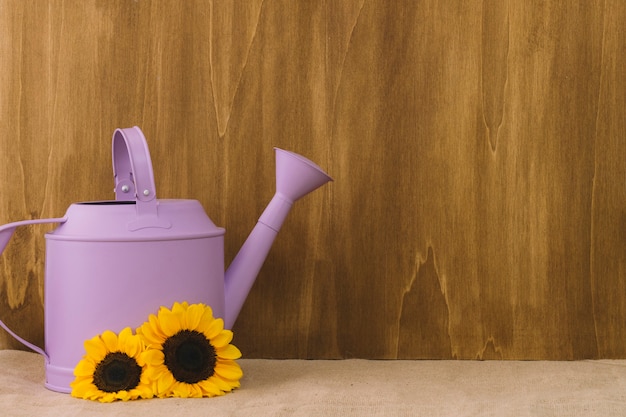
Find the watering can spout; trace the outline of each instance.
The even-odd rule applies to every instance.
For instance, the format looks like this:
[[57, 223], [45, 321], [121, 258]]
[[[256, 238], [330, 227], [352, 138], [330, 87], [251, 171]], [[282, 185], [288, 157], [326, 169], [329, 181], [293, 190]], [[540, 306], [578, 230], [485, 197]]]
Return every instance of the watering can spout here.
[[276, 148], [276, 193], [260, 217], [256, 225], [240, 250], [230, 265], [225, 275], [225, 328], [231, 329], [256, 278], [265, 260], [273, 242], [285, 219], [293, 203], [297, 200], [332, 180], [322, 169], [309, 160], [295, 153]]

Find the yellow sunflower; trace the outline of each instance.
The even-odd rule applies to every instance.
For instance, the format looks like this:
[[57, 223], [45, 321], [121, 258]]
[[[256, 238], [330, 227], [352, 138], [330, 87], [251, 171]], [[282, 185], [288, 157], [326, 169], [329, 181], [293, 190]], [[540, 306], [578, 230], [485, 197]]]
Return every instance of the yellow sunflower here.
[[162, 306], [156, 315], [150, 315], [148, 321], [136, 330], [143, 339], [147, 347], [141, 358], [146, 364], [146, 375], [152, 382], [153, 391], [157, 397], [211, 397], [225, 394], [240, 386], [239, 381], [243, 374], [241, 369], [235, 360], [241, 357], [240, 350], [230, 343], [234, 333], [223, 328], [224, 324], [221, 318], [214, 318], [211, 308], [203, 304], [189, 304], [185, 302], [174, 304], [171, 310]]
[[75, 397], [103, 402], [111, 402], [115, 400], [130, 400], [140, 398], [153, 398], [153, 393], [143, 371], [143, 363], [140, 356], [144, 349], [143, 340], [138, 336], [132, 334], [131, 328], [127, 327], [117, 335], [113, 332], [108, 330], [84, 343], [86, 354], [74, 370], [75, 379], [70, 385], [72, 389], [71, 395]]

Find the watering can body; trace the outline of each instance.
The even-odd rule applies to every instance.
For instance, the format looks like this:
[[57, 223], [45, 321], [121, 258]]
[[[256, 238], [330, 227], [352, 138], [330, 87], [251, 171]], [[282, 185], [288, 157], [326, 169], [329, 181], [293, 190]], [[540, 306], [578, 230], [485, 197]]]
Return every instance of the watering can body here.
[[136, 218], [134, 205], [111, 202], [72, 204], [66, 213], [67, 220], [51, 233], [46, 234], [46, 256], [44, 293], [45, 325], [46, 387], [56, 391], [67, 392], [73, 377], [73, 368], [84, 353], [83, 342], [107, 329], [117, 333], [127, 326], [136, 328], [161, 306], [170, 306], [177, 301], [210, 304], [216, 317], [224, 317], [224, 292], [223, 229], [215, 227], [203, 211], [198, 201], [190, 200], [159, 201], [159, 217], [176, 219], [168, 229], [145, 228], [130, 235], [123, 226]]
[[75, 203], [69, 207], [64, 217], [23, 221], [0, 226], [0, 254], [18, 226], [42, 223], [59, 223], [58, 227], [46, 235], [46, 256], [44, 290], [45, 350], [23, 339], [0, 321], [0, 326], [24, 344], [46, 358], [46, 387], [57, 392], [70, 392], [74, 368], [84, 354], [84, 342], [106, 330], [118, 332], [126, 327], [137, 328], [162, 306], [170, 307], [174, 302], [203, 303], [212, 307], [214, 316], [224, 319], [226, 328], [231, 328], [277, 233], [293, 202], [331, 179], [319, 167], [299, 155], [277, 149], [277, 192], [228, 269], [224, 272], [224, 229], [216, 226], [209, 218], [198, 201], [157, 199], [150, 156], [145, 138], [138, 127], [116, 130], [113, 136], [113, 167], [115, 178], [115, 200]]

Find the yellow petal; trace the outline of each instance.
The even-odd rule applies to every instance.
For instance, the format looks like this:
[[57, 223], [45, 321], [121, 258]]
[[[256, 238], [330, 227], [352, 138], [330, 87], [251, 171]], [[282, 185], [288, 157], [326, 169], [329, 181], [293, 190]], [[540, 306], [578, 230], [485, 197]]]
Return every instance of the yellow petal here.
[[186, 314], [186, 329], [191, 330], [196, 330], [198, 326], [202, 319], [204, 312], [204, 307], [199, 304], [193, 304], [187, 309]]
[[181, 330], [181, 317], [182, 313], [174, 313], [167, 310], [161, 310], [158, 317], [160, 325], [164, 335], [168, 337], [173, 335], [177, 333]]
[[84, 342], [84, 346], [88, 356], [96, 362], [100, 362], [108, 354], [107, 349], [105, 345], [99, 336], [96, 336]]
[[100, 402], [105, 403], [109, 403], [114, 401], [115, 399], [115, 393], [106, 393], [106, 394], [99, 398], [98, 399]]
[[73, 381], [70, 385], [72, 389], [72, 396], [79, 398], [83, 398], [91, 392], [98, 389], [93, 385], [92, 380], [83, 379], [79, 381]]
[[157, 381], [157, 393], [167, 393], [174, 384], [176, 381], [172, 375], [171, 373], [167, 372], [163, 373]]
[[215, 373], [227, 379], [234, 380], [240, 379], [244, 375], [239, 365], [234, 362], [230, 361], [218, 361], [215, 367]]
[[219, 319], [212, 319], [204, 332], [205, 336], [209, 339], [211, 339], [219, 335], [223, 330], [224, 323], [222, 319], [218, 318]]
[[134, 357], [138, 355], [141, 350], [141, 340], [138, 336], [133, 334], [131, 327], [126, 327], [119, 333], [118, 338], [118, 351], [125, 353], [130, 357]]
[[216, 379], [216, 381], [221, 381], [222, 384], [226, 384], [229, 388], [228, 391], [232, 391], [232, 390], [240, 387], [240, 383], [239, 379], [232, 380], [225, 378], [221, 377], [218, 375], [213, 375]]
[[88, 377], [77, 377], [71, 382], [70, 383], [70, 387], [74, 390], [82, 384], [89, 384], [93, 382], [92, 379], [88, 379]]
[[78, 377], [83, 376], [89, 376], [93, 375], [94, 372], [96, 367], [93, 362], [89, 361], [90, 360], [82, 359], [74, 369], [74, 375]]
[[227, 346], [219, 348], [216, 349], [216, 352], [219, 357], [226, 359], [232, 359], [232, 360], [241, 358], [242, 355], [240, 350], [235, 346], [231, 344], [227, 345]]
[[212, 345], [217, 348], [224, 347], [226, 346], [232, 341], [233, 337], [233, 332], [229, 330], [222, 330], [218, 335], [210, 339]]
[[132, 331], [131, 327], [126, 327], [119, 333], [118, 338], [118, 343], [120, 346], [126, 343], [130, 338], [134, 337]]
[[169, 372], [165, 366], [163, 365], [159, 365], [161, 366], [147, 366], [145, 370], [143, 371], [142, 376], [149, 380], [156, 381], [158, 381], [165, 372]]
[[202, 390], [205, 396], [207, 396], [211, 397], [216, 396], [223, 395], [223, 390], [221, 390], [219, 386], [215, 384], [215, 380], [214, 378], [210, 378], [207, 380], [203, 380], [205, 381], [198, 382], [198, 384]]
[[191, 386], [194, 391], [192, 397], [199, 398], [206, 397], [208, 396], [206, 392], [199, 384], [205, 381], [201, 381]]
[[105, 330], [100, 336], [108, 352], [114, 352], [119, 350], [118, 345], [118, 336], [113, 332], [109, 330]]
[[141, 353], [144, 349], [144, 344], [143, 344], [141, 339], [134, 337], [131, 341], [126, 344], [125, 349], [125, 353], [129, 356], [133, 358], [137, 359]]
[[137, 329], [137, 333], [144, 341], [144, 343], [149, 344], [161, 345], [166, 339], [165, 335], [161, 332], [157, 317], [152, 314], [149, 318], [149, 322], [145, 323]]
[[210, 377], [207, 381], [213, 384], [222, 391], [227, 392], [231, 391], [234, 388], [232, 384], [228, 383], [228, 382], [217, 375], [214, 374], [214, 375]]
[[192, 395], [192, 391], [189, 384], [181, 383], [176, 383], [174, 387], [173, 387], [171, 391], [173, 395], [173, 396], [181, 398], [188, 398]]
[[97, 388], [95, 389], [90, 391], [85, 394], [82, 398], [94, 401], [97, 400], [98, 400], [102, 397], [103, 393], [103, 392], [97, 389]]
[[121, 390], [121, 391], [116, 392], [116, 399], [119, 399], [125, 401], [131, 399], [131, 393], [125, 390]]
[[143, 384], [144, 385], [140, 385], [134, 390], [136, 391], [136, 395], [142, 398], [147, 399], [152, 398], [154, 395], [152, 390], [149, 385]]
[[137, 358], [143, 350], [144, 348], [141, 338], [135, 335], [131, 335], [126, 339], [124, 344], [120, 344], [121, 351], [127, 354], [129, 357], [137, 359]]
[[213, 312], [211, 307], [207, 305], [203, 304], [199, 304], [203, 309], [203, 317], [204, 319], [211, 318], [212, 320], [213, 316]]
[[[212, 326], [219, 326], [219, 322], [214, 324], [215, 319], [213, 316], [213, 312], [209, 306], [204, 306], [202, 316], [196, 328], [197, 331], [204, 333], [207, 335]], [[212, 330], [217, 334], [222, 329], [218, 330]]]
[[188, 303], [184, 302], [183, 303], [175, 302], [171, 310], [174, 313], [181, 313], [185, 312], [188, 306]]
[[140, 376], [140, 385], [146, 386], [150, 386], [150, 388], [153, 384], [153, 382], [158, 378], [151, 378], [147, 375], [151, 368], [152, 367], [146, 367], [146, 368], [142, 370], [142, 372]]
[[155, 366], [160, 365], [164, 363], [164, 355], [162, 350], [156, 349], [148, 349], [140, 355], [141, 356], [141, 360], [150, 365]]

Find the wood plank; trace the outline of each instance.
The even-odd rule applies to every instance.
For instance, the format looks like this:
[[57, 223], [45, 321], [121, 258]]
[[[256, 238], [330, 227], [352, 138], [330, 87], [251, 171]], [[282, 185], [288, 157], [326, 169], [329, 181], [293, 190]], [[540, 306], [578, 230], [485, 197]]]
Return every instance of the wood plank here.
[[[151, 1], [131, 2], [0, 0], [0, 223], [62, 215], [71, 202], [113, 198], [109, 140], [115, 127], [141, 126], [149, 141], [159, 198], [198, 198], [216, 224], [226, 227], [225, 262], [231, 261], [274, 192], [274, 145], [301, 153], [325, 167], [335, 181], [295, 204], [235, 326], [236, 342], [246, 357], [301, 358], [349, 358], [572, 359], [626, 357], [626, 229], [624, 181], [626, 144], [624, 63], [626, 4], [616, 1], [563, 4], [557, 1], [488, 0], [350, 1]], [[44, 226], [19, 230], [0, 261], [0, 317], [27, 339], [43, 346]], [[20, 347], [2, 331], [0, 348]]]

